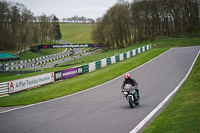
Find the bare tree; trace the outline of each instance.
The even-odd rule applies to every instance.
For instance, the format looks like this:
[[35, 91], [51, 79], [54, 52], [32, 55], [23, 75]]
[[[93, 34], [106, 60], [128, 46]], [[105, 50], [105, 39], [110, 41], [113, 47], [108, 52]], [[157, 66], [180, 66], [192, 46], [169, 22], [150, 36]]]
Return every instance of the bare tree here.
[[198, 32], [200, 27], [199, 23], [200, 13], [200, 1], [198, 0], [139, 0], [135, 0], [131, 3], [126, 2], [123, 0], [118, 0], [116, 5], [110, 8], [107, 12], [97, 23], [92, 33], [93, 41], [103, 46], [104, 49], [116, 48], [120, 48], [124, 47], [124, 45], [143, 41], [154, 40], [158, 36], [168, 36], [172, 37], [175, 36], [177, 37], [183, 34], [187, 33], [191, 33]]

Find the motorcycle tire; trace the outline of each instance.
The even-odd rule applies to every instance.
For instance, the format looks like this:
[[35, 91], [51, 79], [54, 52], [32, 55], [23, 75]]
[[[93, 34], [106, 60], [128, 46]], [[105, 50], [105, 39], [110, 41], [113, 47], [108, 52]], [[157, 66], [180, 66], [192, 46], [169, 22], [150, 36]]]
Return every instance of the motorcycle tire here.
[[133, 101], [132, 97], [128, 97], [129, 104], [132, 109], [133, 107], [134, 109], [135, 105]]
[[139, 105], [139, 102], [136, 102], [136, 105]]

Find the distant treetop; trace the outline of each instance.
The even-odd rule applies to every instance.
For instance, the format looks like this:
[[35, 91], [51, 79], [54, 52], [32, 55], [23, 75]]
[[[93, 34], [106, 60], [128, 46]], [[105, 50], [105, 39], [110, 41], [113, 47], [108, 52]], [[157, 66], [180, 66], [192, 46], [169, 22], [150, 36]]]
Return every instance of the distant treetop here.
[[83, 16], [80, 17], [76, 15], [74, 17], [68, 18], [62, 18], [62, 22], [67, 23], [95, 23], [95, 20], [91, 18], [87, 18]]

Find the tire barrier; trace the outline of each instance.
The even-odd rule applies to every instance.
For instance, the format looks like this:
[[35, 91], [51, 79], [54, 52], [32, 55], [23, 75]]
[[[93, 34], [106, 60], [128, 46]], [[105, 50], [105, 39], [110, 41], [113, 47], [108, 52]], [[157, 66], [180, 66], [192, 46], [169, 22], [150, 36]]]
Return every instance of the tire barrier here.
[[117, 54], [117, 55], [102, 59], [98, 61], [87, 64], [89, 65], [84, 65], [82, 66], [83, 70], [83, 73], [86, 73], [91, 72], [96, 70], [107, 66], [121, 61], [125, 60], [134, 56], [138, 54], [146, 51], [151, 49], [151, 45], [148, 45], [138, 48], [135, 49], [130, 51], [119, 54]]

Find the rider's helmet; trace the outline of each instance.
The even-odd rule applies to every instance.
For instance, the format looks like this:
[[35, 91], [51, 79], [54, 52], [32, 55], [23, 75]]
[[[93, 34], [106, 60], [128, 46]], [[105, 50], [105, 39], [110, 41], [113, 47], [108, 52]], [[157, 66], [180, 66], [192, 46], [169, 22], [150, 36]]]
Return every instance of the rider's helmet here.
[[131, 78], [130, 74], [125, 74], [124, 78], [126, 79], [130, 79]]

